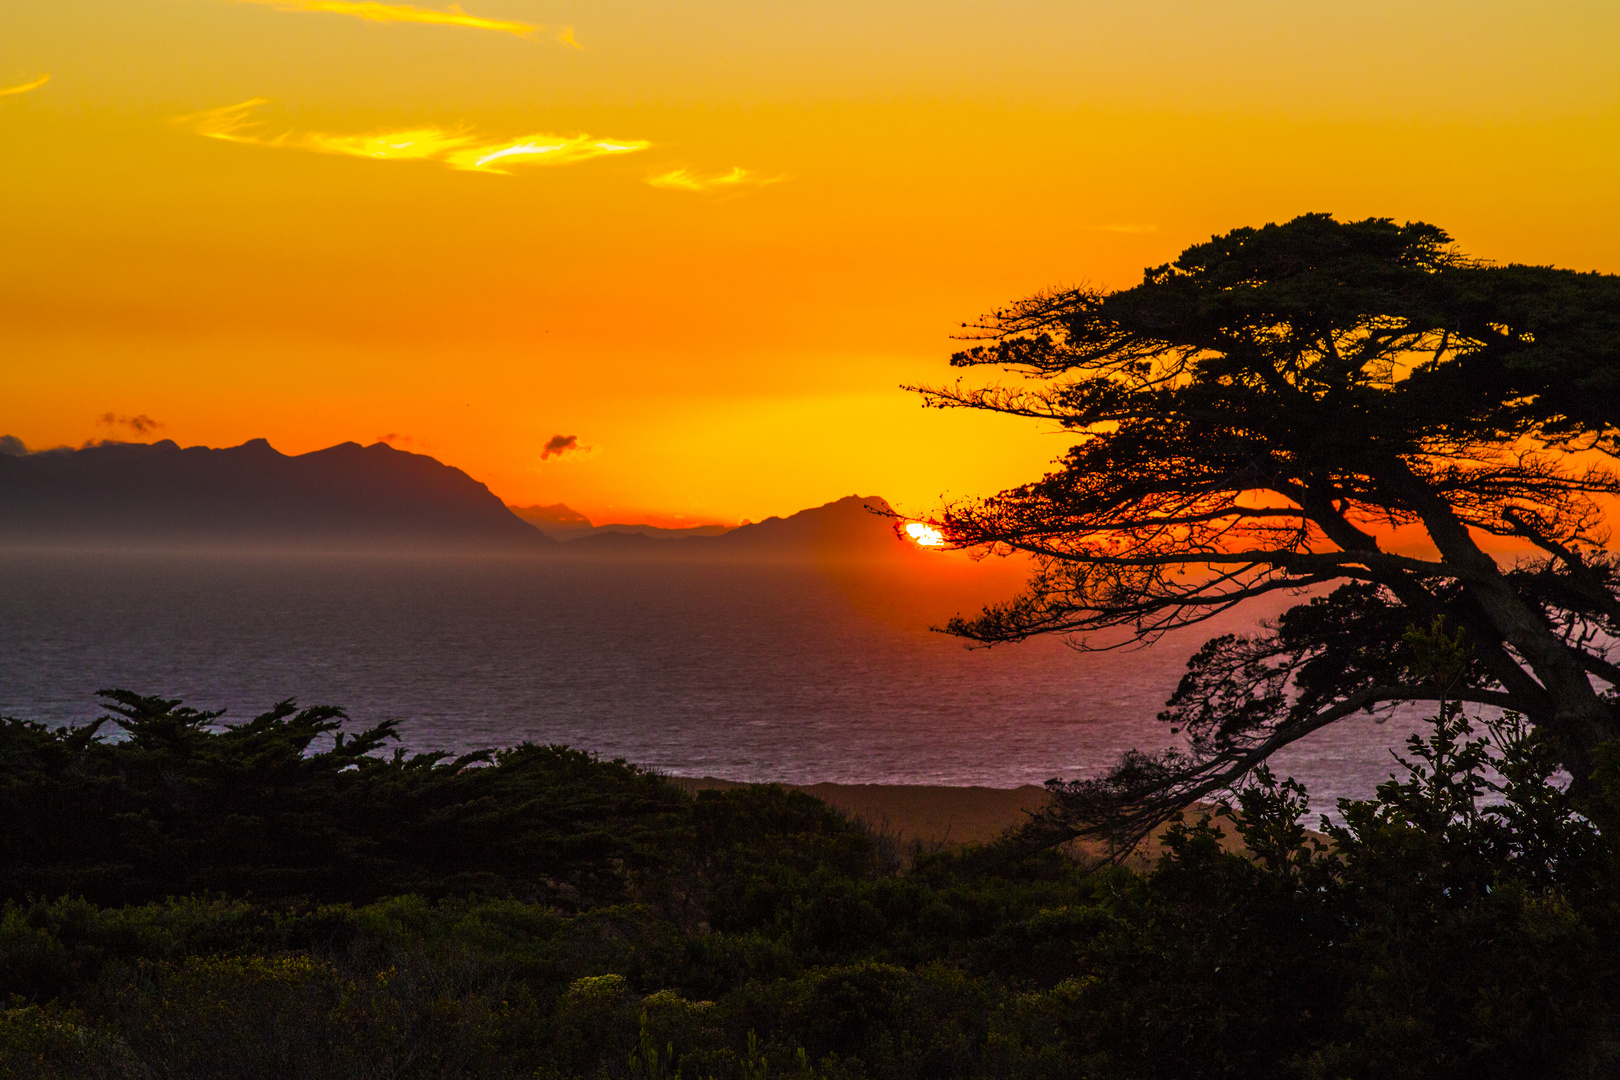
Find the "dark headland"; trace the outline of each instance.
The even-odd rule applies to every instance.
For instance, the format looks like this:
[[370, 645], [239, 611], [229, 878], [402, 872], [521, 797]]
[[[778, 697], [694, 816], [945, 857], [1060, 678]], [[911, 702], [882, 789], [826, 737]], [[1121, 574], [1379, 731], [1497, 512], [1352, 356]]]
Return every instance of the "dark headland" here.
[[169, 439], [150, 444], [113, 443], [0, 457], [0, 542], [11, 544], [61, 544], [106, 547], [208, 546], [275, 547], [288, 546], [406, 548], [426, 547], [533, 550], [555, 543], [513, 515], [485, 485], [431, 457], [398, 450], [382, 443], [364, 447], [352, 441], [302, 455], [283, 455], [262, 438], [232, 448], [180, 447]]
[[514, 509], [459, 468], [382, 443], [365, 446], [349, 442], [301, 455], [282, 454], [261, 437], [232, 448], [181, 447], [169, 439], [150, 444], [110, 442], [79, 448], [0, 454], [0, 545], [105, 548], [275, 548], [527, 552], [571, 555], [742, 558], [890, 558], [910, 555], [911, 546], [897, 539], [882, 498], [850, 496], [817, 508], [736, 528], [665, 529], [633, 525], [596, 526], [564, 505]]

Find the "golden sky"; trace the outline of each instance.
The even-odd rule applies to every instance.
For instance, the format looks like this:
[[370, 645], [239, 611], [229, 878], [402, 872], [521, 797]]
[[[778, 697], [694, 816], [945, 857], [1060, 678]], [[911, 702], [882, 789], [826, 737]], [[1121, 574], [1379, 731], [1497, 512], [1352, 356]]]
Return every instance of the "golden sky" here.
[[[1039, 287], [1085, 282], [1119, 287], [1210, 234], [1314, 211], [1434, 221], [1483, 258], [1620, 272], [1620, 4], [1578, 3], [1133, 2], [465, 0], [460, 7], [339, 0], [7, 0], [0, 12], [0, 425], [35, 448], [113, 437], [227, 446], [261, 435], [287, 453], [380, 437], [462, 467], [512, 503], [564, 501], [596, 519], [756, 520], [859, 491], [923, 512], [942, 495], [984, 493], [1034, 476], [1064, 445], [1027, 423], [923, 410], [898, 384], [945, 380], [956, 325]], [[565, 453], [544, 453], [556, 435], [577, 437]]]

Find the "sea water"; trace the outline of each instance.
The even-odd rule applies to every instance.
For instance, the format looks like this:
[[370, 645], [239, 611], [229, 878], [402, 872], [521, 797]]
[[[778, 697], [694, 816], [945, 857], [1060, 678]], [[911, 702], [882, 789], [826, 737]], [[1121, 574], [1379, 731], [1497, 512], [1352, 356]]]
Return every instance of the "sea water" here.
[[[1199, 642], [1216, 631], [1245, 628], [1246, 621], [1179, 632], [1146, 649], [1083, 653], [1050, 639], [978, 650], [928, 628], [961, 607], [963, 596], [884, 571], [790, 562], [720, 562], [655, 558], [53, 553], [0, 552], [0, 714], [58, 725], [100, 716], [96, 690], [114, 686], [228, 711], [224, 721], [243, 721], [282, 699], [345, 706], [357, 727], [395, 718], [407, 749], [461, 751], [523, 742], [563, 743], [673, 774], [759, 781], [1012, 786], [1096, 774], [1125, 749], [1162, 747], [1174, 739], [1156, 716]], [[1305, 739], [1277, 759], [1277, 771], [1306, 781], [1319, 809], [1341, 796], [1365, 796], [1392, 771], [1389, 753], [1415, 725], [1411, 717], [1381, 724], [1359, 716]], [[979, 591], [1010, 589], [1004, 576]]]

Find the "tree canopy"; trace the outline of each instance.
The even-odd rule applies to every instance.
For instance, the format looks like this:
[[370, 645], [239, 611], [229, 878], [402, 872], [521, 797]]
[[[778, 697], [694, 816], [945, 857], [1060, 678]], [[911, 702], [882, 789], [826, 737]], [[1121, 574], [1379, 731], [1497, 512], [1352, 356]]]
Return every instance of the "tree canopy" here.
[[[1168, 751], [1131, 753], [1102, 778], [1054, 785], [1053, 838], [1103, 830], [1129, 842], [1192, 800], [1235, 784], [1278, 749], [1334, 721], [1405, 702], [1458, 700], [1517, 711], [1553, 740], [1578, 792], [1593, 770], [1597, 746], [1620, 737], [1620, 671], [1610, 651], [1620, 632], [1620, 563], [1606, 548], [1605, 508], [1620, 486], [1609, 464], [1620, 450], [1620, 276], [1471, 260], [1435, 225], [1313, 215], [1211, 238], [1119, 292], [1078, 288], [1038, 293], [980, 320], [953, 366], [996, 366], [1027, 377], [1025, 384], [920, 388], [928, 405], [980, 409], [1054, 423], [1078, 438], [1046, 477], [980, 501], [948, 506], [935, 523], [953, 546], [1033, 555], [1036, 569], [1024, 594], [946, 628], [985, 645], [1063, 633], [1084, 647], [1152, 639], [1274, 592], [1306, 597], [1255, 634], [1218, 636], [1200, 648], [1161, 717], [1185, 743]], [[1428, 663], [1411, 628], [1449, 636], [1457, 663]], [[1529, 555], [1500, 562], [1490, 551], [1492, 538], [1516, 540]]]

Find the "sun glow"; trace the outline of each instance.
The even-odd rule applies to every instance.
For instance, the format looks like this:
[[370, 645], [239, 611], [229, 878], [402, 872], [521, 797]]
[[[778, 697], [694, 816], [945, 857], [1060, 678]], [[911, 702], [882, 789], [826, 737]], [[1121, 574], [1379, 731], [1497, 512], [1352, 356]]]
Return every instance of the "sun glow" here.
[[922, 522], [910, 522], [905, 527], [905, 531], [916, 544], [925, 547], [942, 546], [945, 542], [944, 535], [939, 529]]

